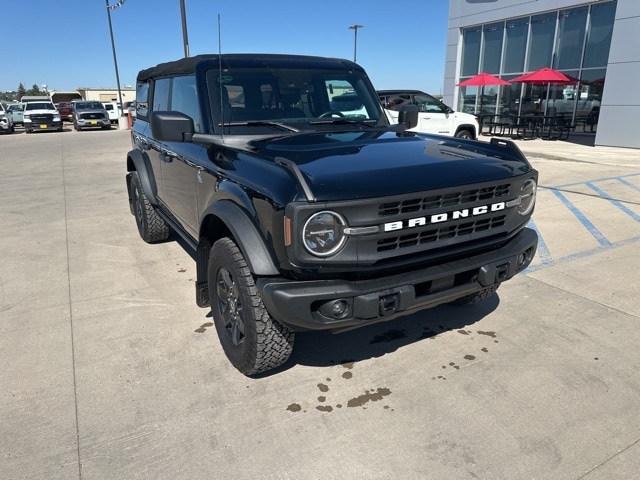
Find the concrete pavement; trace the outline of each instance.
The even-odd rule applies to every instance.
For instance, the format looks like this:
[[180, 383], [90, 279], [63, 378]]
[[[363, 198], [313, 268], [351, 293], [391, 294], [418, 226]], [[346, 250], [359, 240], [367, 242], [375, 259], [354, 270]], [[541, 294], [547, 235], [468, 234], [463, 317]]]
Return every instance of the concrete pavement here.
[[464, 308], [445, 306], [387, 323], [335, 336], [328, 333], [298, 334], [292, 360], [281, 370], [254, 380], [240, 375], [225, 359], [207, 311], [194, 305], [195, 262], [176, 240], [152, 246], [140, 240], [126, 200], [124, 159], [130, 144], [128, 131], [61, 132], [0, 136], [0, 222], [3, 231], [0, 246], [0, 479], [392, 479], [635, 479], [640, 471], [640, 310], [638, 270], [640, 266], [640, 151], [583, 146], [575, 142], [517, 141], [541, 175], [534, 225], [543, 241], [530, 271], [503, 285], [496, 296], [481, 304]]

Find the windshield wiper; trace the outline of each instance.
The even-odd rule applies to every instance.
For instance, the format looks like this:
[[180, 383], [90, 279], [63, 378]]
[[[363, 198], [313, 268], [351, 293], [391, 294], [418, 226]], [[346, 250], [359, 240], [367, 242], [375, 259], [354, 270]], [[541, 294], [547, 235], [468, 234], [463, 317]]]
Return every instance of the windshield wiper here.
[[334, 124], [356, 124], [365, 126], [369, 127], [373, 127], [377, 126], [369, 123], [365, 123], [368, 121], [361, 120], [342, 118], [334, 118], [332, 119], [313, 120], [309, 122], [309, 125]]
[[285, 124], [279, 122], [269, 121], [264, 121], [255, 121], [233, 122], [228, 122], [219, 124], [219, 126], [224, 127], [250, 126], [275, 126], [288, 131], [295, 132], [300, 132], [300, 130]]

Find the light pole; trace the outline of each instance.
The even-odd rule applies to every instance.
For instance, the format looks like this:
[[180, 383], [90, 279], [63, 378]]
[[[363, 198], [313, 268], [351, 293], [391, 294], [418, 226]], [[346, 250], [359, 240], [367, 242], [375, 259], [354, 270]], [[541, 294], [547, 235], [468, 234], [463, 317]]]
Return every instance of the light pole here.
[[119, 108], [123, 107], [122, 95], [121, 90], [118, 69], [116, 54], [115, 46], [112, 28], [111, 15], [111, 10], [114, 10], [122, 6], [125, 2], [125, 0], [118, 0], [118, 2], [113, 5], [109, 5], [109, 0], [105, 0], [107, 9], [110, 34], [114, 61], [118, 93], [119, 101]]
[[347, 28], [354, 30], [354, 62], [356, 62], [357, 52], [357, 30], [364, 27], [361, 25], [356, 24], [351, 26]]

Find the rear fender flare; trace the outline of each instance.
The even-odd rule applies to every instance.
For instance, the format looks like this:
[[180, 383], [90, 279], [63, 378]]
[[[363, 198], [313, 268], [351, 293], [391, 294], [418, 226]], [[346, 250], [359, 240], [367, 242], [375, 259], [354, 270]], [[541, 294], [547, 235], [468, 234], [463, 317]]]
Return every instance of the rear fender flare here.
[[[144, 154], [139, 150], [133, 150], [128, 153], [128, 158], [127, 160], [129, 173], [134, 169], [138, 174], [143, 191], [150, 203], [154, 205], [158, 205], [157, 194], [157, 188], [150, 160], [148, 155]], [[131, 198], [130, 185], [128, 181], [129, 195]]]

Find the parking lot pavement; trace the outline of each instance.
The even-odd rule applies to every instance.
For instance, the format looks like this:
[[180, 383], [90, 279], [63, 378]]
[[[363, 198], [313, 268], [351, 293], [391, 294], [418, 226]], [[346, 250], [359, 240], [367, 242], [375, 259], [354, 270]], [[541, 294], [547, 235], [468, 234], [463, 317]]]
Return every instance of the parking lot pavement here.
[[379, 479], [400, 478], [423, 479], [511, 478], [520, 479], [632, 479], [640, 469], [640, 310], [638, 270], [640, 263], [640, 176], [633, 156], [611, 162], [611, 151], [592, 147], [588, 161], [577, 151], [533, 151], [534, 142], [524, 146], [541, 176], [534, 224], [543, 242], [531, 269], [501, 287], [497, 295], [482, 304], [463, 308], [444, 306], [387, 323], [334, 336], [328, 333], [299, 334], [291, 362], [277, 372], [252, 380], [241, 375], [225, 360], [207, 311], [194, 305], [195, 263], [177, 240], [151, 246], [140, 240], [126, 199], [124, 158], [130, 146], [129, 132], [121, 130], [76, 132], [67, 127], [65, 131], [0, 137], [0, 223], [2, 227], [0, 274], [0, 479]]

